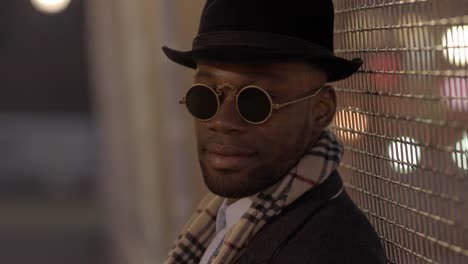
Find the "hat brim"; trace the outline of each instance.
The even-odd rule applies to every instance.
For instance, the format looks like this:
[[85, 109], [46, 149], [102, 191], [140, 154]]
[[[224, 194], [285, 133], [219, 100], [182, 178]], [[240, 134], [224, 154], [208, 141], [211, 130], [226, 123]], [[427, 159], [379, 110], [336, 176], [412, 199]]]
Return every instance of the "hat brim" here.
[[213, 60], [231, 62], [239, 62], [258, 63], [273, 62], [295, 60], [303, 60], [311, 63], [317, 66], [323, 70], [328, 74], [327, 82], [332, 82], [341, 80], [347, 78], [353, 74], [359, 69], [363, 62], [360, 58], [349, 60], [329, 54], [306, 54], [298, 52], [280, 52], [270, 49], [246, 46], [229, 46], [202, 48], [188, 51], [180, 51], [164, 46], [162, 49], [166, 56], [175, 63], [191, 68], [196, 69], [197, 65], [197, 60], [203, 59], [208, 60]]

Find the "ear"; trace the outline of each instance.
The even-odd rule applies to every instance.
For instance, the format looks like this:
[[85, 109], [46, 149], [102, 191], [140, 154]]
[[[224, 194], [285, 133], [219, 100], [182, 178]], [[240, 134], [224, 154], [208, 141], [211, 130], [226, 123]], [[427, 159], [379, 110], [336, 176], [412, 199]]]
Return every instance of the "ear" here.
[[314, 123], [319, 125], [323, 130], [330, 124], [334, 117], [336, 110], [336, 94], [332, 86], [328, 85], [323, 87], [317, 96], [312, 110], [313, 112]]

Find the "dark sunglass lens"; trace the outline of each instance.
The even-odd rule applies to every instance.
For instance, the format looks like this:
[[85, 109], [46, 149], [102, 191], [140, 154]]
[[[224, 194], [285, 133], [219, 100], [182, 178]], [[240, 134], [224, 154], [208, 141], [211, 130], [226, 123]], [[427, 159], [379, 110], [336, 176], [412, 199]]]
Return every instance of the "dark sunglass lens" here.
[[238, 108], [241, 115], [247, 120], [253, 123], [259, 123], [264, 121], [270, 115], [271, 107], [271, 103], [266, 93], [260, 89], [254, 87], [250, 87], [244, 89], [238, 96]]
[[190, 113], [195, 117], [202, 120], [206, 120], [212, 118], [216, 114], [218, 106], [217, 96], [212, 89], [202, 85], [196, 85], [189, 90], [186, 95], [186, 105]]

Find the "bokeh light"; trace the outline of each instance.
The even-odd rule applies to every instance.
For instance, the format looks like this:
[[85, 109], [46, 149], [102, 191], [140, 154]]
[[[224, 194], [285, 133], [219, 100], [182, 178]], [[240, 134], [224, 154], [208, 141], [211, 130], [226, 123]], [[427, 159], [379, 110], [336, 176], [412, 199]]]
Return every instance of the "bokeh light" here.
[[393, 73], [400, 70], [400, 64], [399, 57], [393, 53], [376, 53], [378, 54], [373, 54], [367, 59], [368, 67], [374, 72], [371, 79], [372, 85], [380, 91], [390, 92], [392, 88], [397, 87], [398, 85], [398, 75]]
[[445, 102], [449, 110], [455, 112], [468, 112], [468, 78], [453, 77], [451, 78], [444, 78], [441, 87], [441, 97], [446, 98]]
[[[338, 130], [337, 135], [343, 140], [348, 142], [357, 140], [362, 134], [354, 132], [353, 131], [362, 132], [366, 132], [368, 129], [368, 119], [367, 115], [357, 112], [349, 107], [348, 109], [344, 109], [337, 112], [335, 119], [335, 125], [340, 128], [344, 129], [346, 130]], [[346, 131], [351, 129], [352, 131]]]
[[458, 26], [454, 26], [448, 29], [447, 30], [445, 35], [442, 40], [442, 43], [444, 47], [443, 53], [445, 58], [452, 64], [458, 66], [464, 66], [468, 64], [468, 25]]
[[459, 168], [464, 170], [468, 170], [468, 134], [464, 132], [464, 136], [455, 144], [455, 150], [452, 154], [452, 158], [455, 163]]
[[416, 169], [413, 165], [418, 165], [421, 159], [421, 147], [417, 146], [417, 142], [415, 139], [408, 137], [401, 137], [396, 140], [390, 143], [388, 150], [388, 154], [390, 158], [395, 161], [390, 161], [392, 168], [396, 171], [400, 173], [407, 174], [412, 172]]
[[65, 10], [69, 5], [71, 1], [72, 0], [31, 0], [31, 2], [36, 9], [44, 13], [52, 14], [61, 12]]
[[419, 48], [426, 47], [430, 42], [428, 38], [432, 38], [432, 34], [430, 34], [428, 27], [422, 27], [417, 25], [422, 22], [426, 22], [430, 17], [417, 13], [407, 10], [403, 14], [399, 15], [397, 20], [398, 24], [397, 25], [401, 27], [400, 29], [395, 31], [395, 39], [400, 45], [400, 47], [404, 47], [406, 48], [410, 47]]

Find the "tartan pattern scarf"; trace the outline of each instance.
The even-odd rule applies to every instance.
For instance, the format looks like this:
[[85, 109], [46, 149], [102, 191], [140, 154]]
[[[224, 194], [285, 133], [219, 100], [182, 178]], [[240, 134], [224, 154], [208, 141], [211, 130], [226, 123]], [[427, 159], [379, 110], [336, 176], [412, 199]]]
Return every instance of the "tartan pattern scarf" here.
[[[326, 129], [312, 149], [305, 154], [298, 163], [281, 181], [256, 195], [252, 196], [253, 202], [251, 206], [239, 221], [227, 231], [221, 244], [215, 254], [210, 260], [210, 264], [226, 264], [233, 263], [241, 254], [253, 236], [270, 220], [277, 215], [286, 207], [307, 191], [323, 182], [339, 164], [343, 150], [341, 143], [330, 130]], [[198, 263], [215, 235], [216, 213], [225, 198], [209, 193], [201, 202], [198, 208], [183, 229], [170, 252], [165, 264], [186, 263]]]

